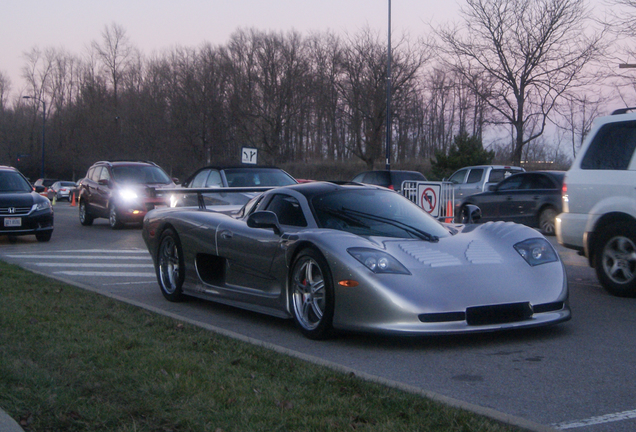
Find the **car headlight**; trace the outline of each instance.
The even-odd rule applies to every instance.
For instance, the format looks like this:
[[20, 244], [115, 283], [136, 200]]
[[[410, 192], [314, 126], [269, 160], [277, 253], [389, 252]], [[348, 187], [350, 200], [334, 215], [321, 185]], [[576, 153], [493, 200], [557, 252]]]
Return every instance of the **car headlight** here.
[[529, 265], [534, 266], [558, 261], [556, 252], [546, 239], [538, 238], [534, 238], [523, 241], [514, 245], [514, 247], [517, 251], [526, 261]]
[[136, 192], [132, 190], [128, 189], [124, 189], [119, 192], [121, 198], [125, 201], [132, 201], [138, 198], [138, 196]]
[[47, 198], [46, 200], [34, 204], [32, 208], [32, 211], [37, 211], [48, 210], [52, 209], [51, 203]]
[[373, 249], [363, 248], [350, 248], [346, 250], [355, 258], [370, 270], [375, 273], [410, 274], [410, 272], [396, 259], [387, 253]]

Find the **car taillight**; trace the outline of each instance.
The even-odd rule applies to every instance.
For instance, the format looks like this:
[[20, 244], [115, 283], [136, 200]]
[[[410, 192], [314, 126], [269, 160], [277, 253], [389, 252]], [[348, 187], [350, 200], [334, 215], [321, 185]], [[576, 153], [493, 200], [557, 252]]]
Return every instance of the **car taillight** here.
[[389, 185], [388, 188], [392, 190], [395, 190], [393, 186], [394, 185]]
[[564, 182], [562, 186], [562, 196], [566, 196], [567, 194], [567, 184]]

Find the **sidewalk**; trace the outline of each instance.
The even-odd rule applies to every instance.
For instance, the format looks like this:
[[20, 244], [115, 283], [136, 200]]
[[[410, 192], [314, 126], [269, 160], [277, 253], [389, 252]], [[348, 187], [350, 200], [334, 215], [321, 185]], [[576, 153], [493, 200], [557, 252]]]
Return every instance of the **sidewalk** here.
[[23, 432], [23, 430], [16, 421], [7, 414], [0, 408], [0, 432]]

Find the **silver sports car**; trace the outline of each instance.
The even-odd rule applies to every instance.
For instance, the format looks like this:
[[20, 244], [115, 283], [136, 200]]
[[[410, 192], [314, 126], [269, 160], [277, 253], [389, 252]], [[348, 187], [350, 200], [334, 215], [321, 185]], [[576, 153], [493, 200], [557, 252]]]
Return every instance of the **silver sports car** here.
[[236, 214], [208, 209], [199, 195], [200, 208], [178, 207], [153, 210], [144, 218], [143, 237], [153, 258], [159, 285], [164, 296], [171, 301], [179, 301], [188, 295], [294, 320], [302, 333], [312, 339], [326, 338], [336, 329], [406, 334], [443, 334], [490, 331], [555, 324], [569, 319], [568, 286], [564, 266], [550, 243], [537, 231], [518, 224], [501, 222], [473, 225], [442, 224], [404, 197], [385, 188], [356, 184], [341, 185], [325, 182], [313, 182], [268, 190], [251, 200]]

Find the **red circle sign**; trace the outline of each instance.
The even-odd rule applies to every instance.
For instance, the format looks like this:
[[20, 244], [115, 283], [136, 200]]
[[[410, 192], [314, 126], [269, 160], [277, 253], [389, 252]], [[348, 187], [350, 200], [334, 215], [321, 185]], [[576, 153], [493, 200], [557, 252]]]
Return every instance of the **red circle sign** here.
[[437, 197], [435, 192], [433, 188], [428, 187], [423, 191], [420, 202], [423, 209], [429, 213], [429, 214], [433, 212], [436, 207], [437, 203]]

